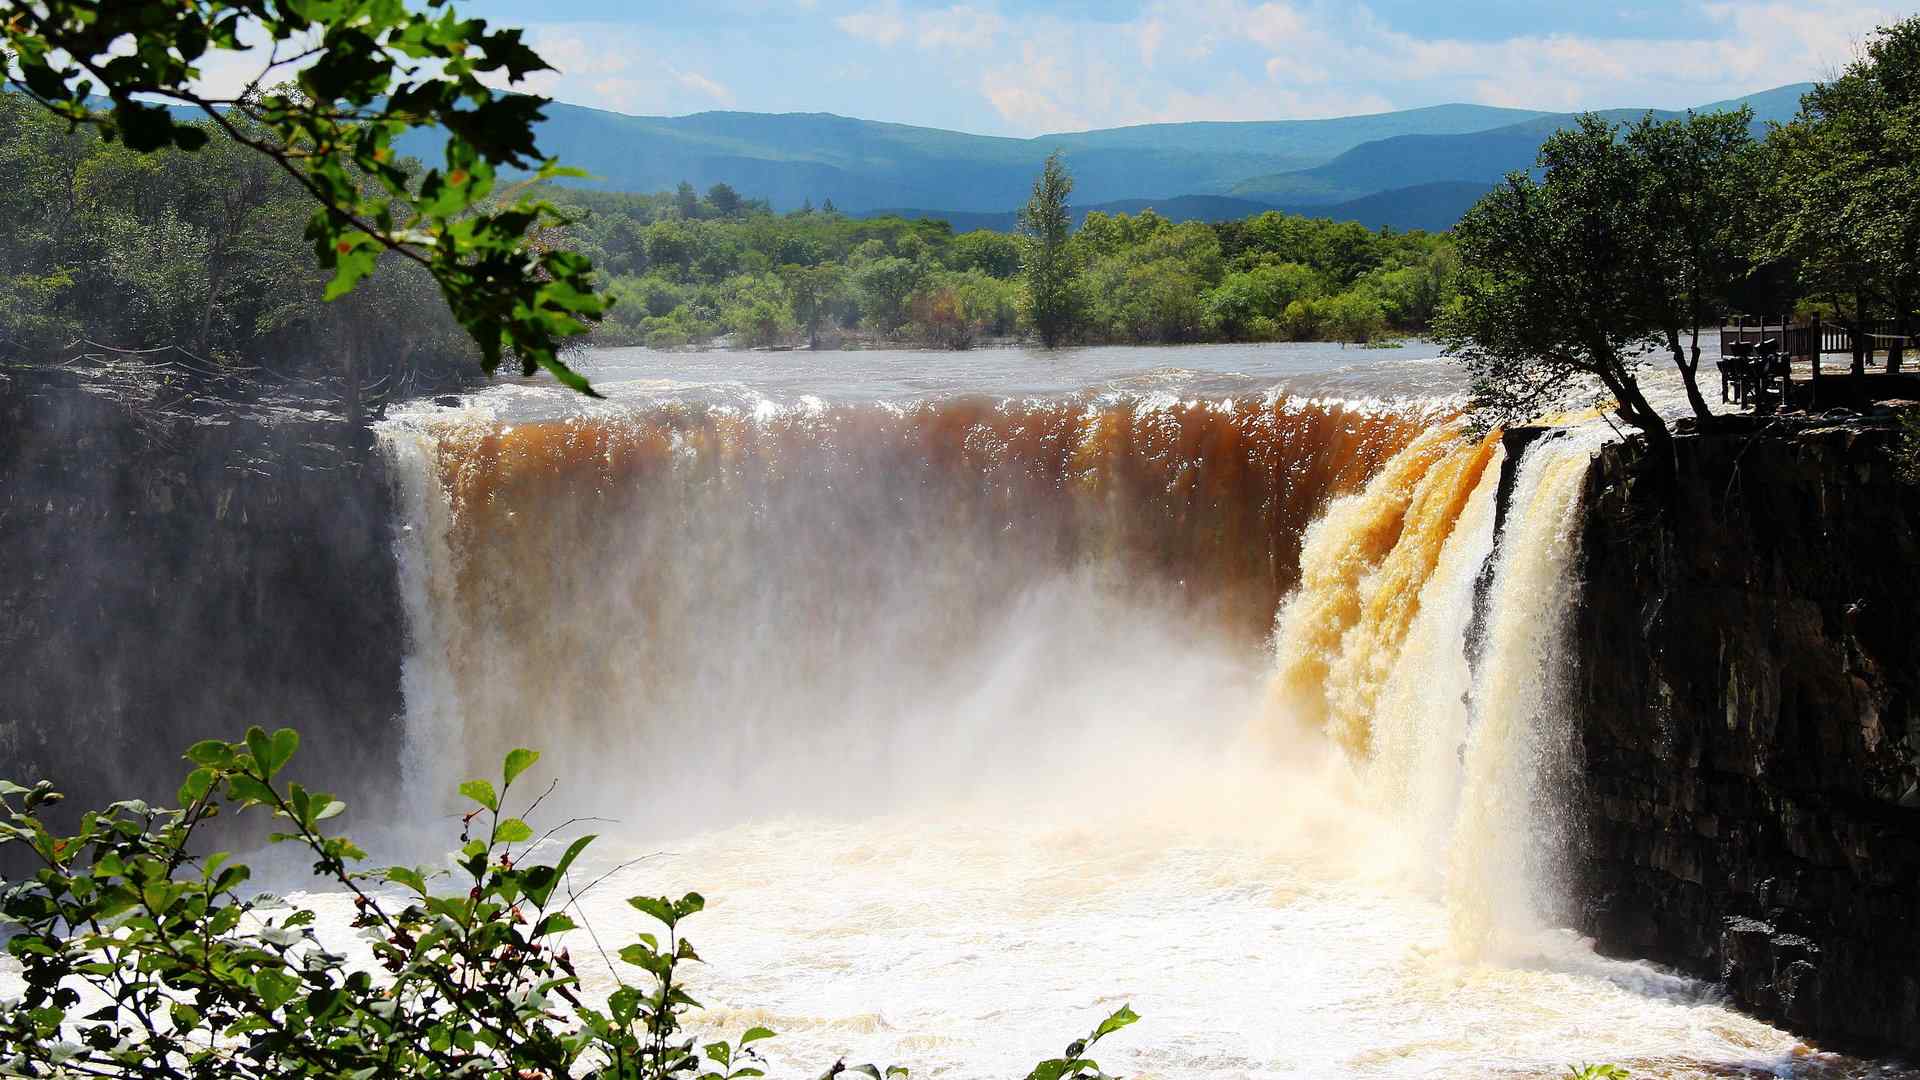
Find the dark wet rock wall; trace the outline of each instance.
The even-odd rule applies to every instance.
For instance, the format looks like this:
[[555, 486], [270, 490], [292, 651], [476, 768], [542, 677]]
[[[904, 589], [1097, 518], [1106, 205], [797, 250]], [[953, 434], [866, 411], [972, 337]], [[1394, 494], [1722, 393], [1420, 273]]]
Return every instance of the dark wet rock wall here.
[[1832, 1045], [1920, 1052], [1920, 591], [1920, 491], [1899, 480], [1888, 451], [1897, 435], [1890, 425], [1769, 427], [1676, 439], [1674, 469], [1664, 474], [1633, 444], [1603, 450], [1589, 475], [1584, 543], [1584, 602], [1576, 617], [1586, 781], [1587, 928], [1612, 952], [1651, 958], [1724, 983], [1741, 1007]]

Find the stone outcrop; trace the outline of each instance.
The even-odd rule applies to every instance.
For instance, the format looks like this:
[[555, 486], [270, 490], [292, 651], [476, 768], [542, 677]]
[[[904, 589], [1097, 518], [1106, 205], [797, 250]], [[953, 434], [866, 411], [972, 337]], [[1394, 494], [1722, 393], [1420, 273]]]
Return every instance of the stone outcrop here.
[[1920, 561], [1920, 491], [1898, 479], [1889, 451], [1898, 435], [1889, 423], [1785, 421], [1755, 430], [1679, 437], [1671, 474], [1653, 467], [1636, 444], [1610, 446], [1598, 456], [1588, 478], [1583, 601], [1576, 623], [1586, 782], [1586, 927], [1607, 950], [1666, 963], [1723, 983], [1740, 1006], [1831, 1046], [1920, 1052]]
[[329, 412], [324, 401], [292, 395], [211, 400], [180, 387], [178, 373], [128, 375], [126, 368], [97, 371], [20, 367], [0, 371], [0, 738], [0, 777], [55, 779], [77, 805], [137, 795], [169, 804], [183, 771], [179, 751], [201, 737], [236, 737], [250, 724], [296, 727], [305, 739], [300, 764], [340, 791], [340, 778], [357, 778], [369, 791], [390, 788], [396, 760], [404, 631], [392, 549], [392, 496], [370, 432]]

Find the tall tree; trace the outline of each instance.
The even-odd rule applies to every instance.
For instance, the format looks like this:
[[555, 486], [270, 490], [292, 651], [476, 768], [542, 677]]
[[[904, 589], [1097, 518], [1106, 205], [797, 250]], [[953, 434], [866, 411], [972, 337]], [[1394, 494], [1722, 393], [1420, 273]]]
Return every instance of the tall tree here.
[[678, 184], [674, 197], [674, 206], [683, 220], [693, 220], [700, 216], [699, 198], [695, 188], [690, 182], [683, 180]]
[[1768, 253], [1793, 261], [1802, 290], [1811, 298], [1826, 303], [1855, 339], [1855, 373], [1863, 371], [1871, 320], [1880, 312], [1897, 323], [1890, 358], [1896, 367], [1920, 303], [1920, 168], [1920, 79], [1920, 16], [1879, 29], [1862, 54], [1837, 78], [1818, 85], [1803, 98], [1800, 114], [1771, 138], [1780, 221]]
[[1019, 214], [1019, 224], [1026, 241], [1022, 262], [1031, 308], [1031, 322], [1047, 349], [1056, 346], [1071, 333], [1077, 310], [1077, 264], [1070, 246], [1071, 220], [1068, 200], [1074, 185], [1058, 150], [1048, 156], [1030, 198]]
[[834, 265], [790, 265], [781, 266], [779, 271], [794, 318], [807, 332], [810, 349], [819, 349], [818, 330], [843, 288], [842, 271]]
[[1661, 338], [1680, 374], [1691, 408], [1702, 422], [1711, 419], [1711, 410], [1698, 385], [1701, 327], [1712, 319], [1717, 325], [1735, 288], [1749, 277], [1762, 234], [1760, 194], [1766, 172], [1759, 145], [1751, 136], [1751, 110], [1743, 109], [1658, 122], [1649, 116], [1627, 130], [1621, 143], [1638, 175], [1636, 195], [1644, 238], [1633, 246], [1644, 287], [1642, 317]]
[[1646, 354], [1664, 344], [1645, 320], [1647, 222], [1643, 221], [1642, 172], [1609, 123], [1589, 114], [1548, 140], [1540, 152], [1543, 182], [1518, 172], [1469, 211], [1455, 230], [1463, 266], [1460, 303], [1440, 324], [1438, 337], [1470, 370], [1475, 411], [1494, 424], [1527, 421], [1562, 400], [1588, 378], [1598, 381], [1618, 402], [1621, 415], [1658, 447], [1670, 441], [1664, 421], [1643, 395], [1634, 373]]
[[708, 188], [707, 201], [713, 208], [717, 216], [724, 218], [731, 218], [740, 214], [744, 207], [744, 200], [734, 188], [724, 183], [717, 183]]

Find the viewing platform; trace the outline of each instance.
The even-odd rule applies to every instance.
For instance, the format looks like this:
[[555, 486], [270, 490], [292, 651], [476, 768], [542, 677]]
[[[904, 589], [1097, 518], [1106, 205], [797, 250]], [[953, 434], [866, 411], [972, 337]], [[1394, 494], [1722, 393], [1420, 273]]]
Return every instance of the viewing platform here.
[[[1885, 397], [1914, 396], [1920, 373], [1907, 368], [1914, 337], [1899, 334], [1893, 321], [1869, 322], [1858, 327], [1860, 342], [1856, 353], [1856, 330], [1838, 322], [1740, 317], [1718, 328], [1718, 369], [1722, 402], [1767, 411], [1789, 404], [1810, 409], [1828, 405], [1853, 404]], [[1706, 392], [1711, 394], [1711, 372], [1705, 372]]]

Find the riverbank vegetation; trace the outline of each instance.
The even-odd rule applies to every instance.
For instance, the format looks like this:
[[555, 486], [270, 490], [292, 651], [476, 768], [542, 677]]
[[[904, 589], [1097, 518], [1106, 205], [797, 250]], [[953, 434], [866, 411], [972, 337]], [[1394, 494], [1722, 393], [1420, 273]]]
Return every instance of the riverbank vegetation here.
[[1715, 415], [1700, 385], [1701, 333], [1732, 312], [1788, 312], [1838, 323], [1854, 341], [1853, 372], [1862, 374], [1866, 355], [1885, 350], [1889, 371], [1898, 372], [1920, 313], [1920, 83], [1920, 16], [1880, 29], [1846, 71], [1808, 92], [1795, 119], [1756, 140], [1745, 111], [1615, 125], [1591, 115], [1546, 140], [1535, 175], [1517, 173], [1472, 209], [1454, 231], [1461, 263], [1457, 303], [1439, 320], [1439, 338], [1469, 366], [1476, 412], [1488, 424], [1526, 421], [1585, 387], [1602, 389], [1622, 418], [1655, 444], [1668, 439], [1666, 421], [1642, 391], [1637, 372], [1651, 363], [1672, 363], [1697, 424], [1712, 423]]
[[[730, 1039], [702, 1029], [684, 969], [701, 961], [681, 925], [706, 905], [701, 895], [631, 897], [627, 903], [660, 926], [624, 945], [595, 937], [578, 902], [622, 866], [588, 879], [578, 861], [595, 838], [537, 831], [528, 821], [544, 793], [515, 810], [515, 783], [539, 758], [529, 749], [508, 753], [498, 783], [479, 778], [459, 785], [466, 803], [453, 869], [399, 866], [359, 870], [366, 853], [325, 824], [346, 810], [343, 801], [284, 778], [299, 741], [296, 732], [250, 729], [240, 742], [204, 741], [192, 747], [176, 810], [128, 800], [80, 816], [77, 833], [57, 830], [50, 813], [61, 799], [51, 784], [0, 783], [0, 855], [22, 854], [36, 869], [0, 884], [0, 915], [9, 927], [7, 951], [21, 967], [23, 988], [0, 1004], [0, 1071], [10, 1076], [78, 1076], [148, 1080], [332, 1078], [591, 1077], [607, 1080], [739, 1080], [766, 1075], [762, 1050], [775, 1031], [754, 1025]], [[256, 889], [248, 866], [195, 842], [221, 814], [271, 820], [274, 841], [302, 849], [321, 888], [352, 899], [352, 925], [372, 955], [356, 964], [320, 932], [318, 914]], [[1124, 1005], [1028, 1074], [1028, 1080], [1094, 1080], [1104, 1075], [1089, 1051], [1138, 1017]], [[821, 1075], [905, 1080], [907, 1068], [840, 1062]], [[603, 999], [586, 993], [579, 971], [603, 967], [614, 987]]]
[[[944, 220], [849, 217], [824, 207], [779, 214], [721, 184], [700, 197], [691, 191], [629, 196], [556, 188], [546, 196], [575, 215], [564, 236], [599, 266], [614, 307], [593, 337], [597, 344], [674, 347], [723, 341], [742, 347], [794, 346], [818, 341], [956, 348], [992, 339], [1028, 338], [1059, 343], [1155, 343], [1316, 340], [1363, 342], [1424, 331], [1453, 294], [1457, 259], [1446, 235], [1391, 232], [1273, 212], [1223, 223], [1173, 222], [1149, 209], [1135, 215], [1094, 213], [1071, 235], [1056, 227], [1032, 238], [981, 230], [956, 235]], [[1039, 305], [1029, 271], [1035, 250], [1047, 252]]]
[[416, 263], [392, 257], [353, 290], [326, 301], [329, 271], [315, 262], [304, 236], [312, 201], [296, 180], [266, 158], [227, 139], [215, 138], [191, 152], [172, 146], [143, 154], [85, 127], [70, 132], [66, 123], [20, 94], [0, 94], [0, 359], [50, 361], [87, 348], [143, 350], [174, 346], [210, 370], [261, 369], [280, 376], [370, 385], [423, 386], [454, 383], [477, 372], [477, 349], [446, 307], [431, 272]]
[[[295, 179], [256, 153], [221, 138], [192, 153], [172, 146], [143, 154], [60, 120], [20, 95], [0, 95], [0, 354], [47, 360], [82, 338], [126, 350], [175, 345], [218, 367], [262, 367], [288, 374], [427, 385], [452, 381], [476, 367], [477, 348], [448, 310], [428, 269], [391, 255], [351, 291], [326, 301], [330, 271], [313, 261], [305, 235], [311, 200]], [[588, 340], [599, 345], [764, 347], [851, 344], [960, 348], [991, 340], [1040, 338], [1026, 267], [1028, 238], [983, 230], [956, 235], [944, 221], [849, 217], [827, 207], [780, 214], [722, 184], [702, 194], [684, 186], [674, 193], [626, 194], [547, 185], [534, 191], [565, 219], [540, 230], [538, 242], [572, 249], [594, 264], [593, 285], [612, 305]], [[1054, 341], [1091, 343], [1329, 340], [1361, 342], [1424, 331], [1453, 294], [1457, 260], [1447, 235], [1388, 232], [1271, 212], [1239, 221], [1175, 223], [1149, 210], [1134, 215], [1093, 213], [1081, 229], [1057, 237], [1049, 296]]]

